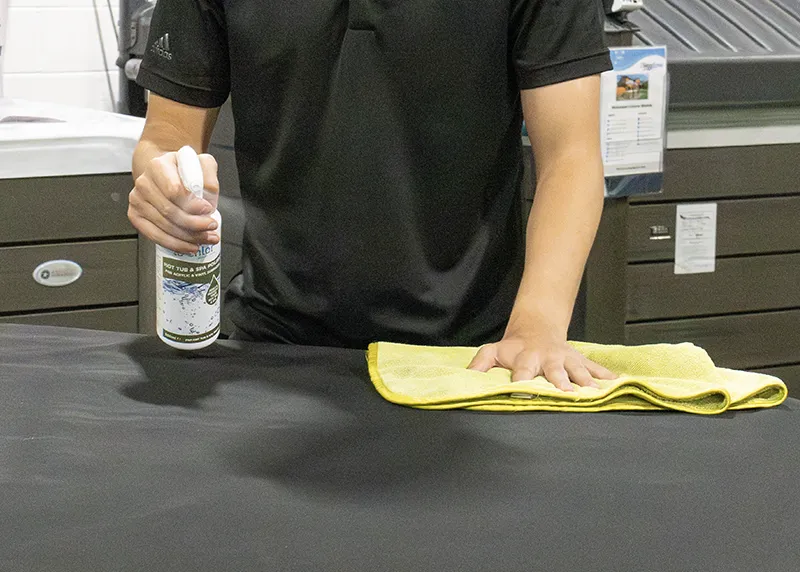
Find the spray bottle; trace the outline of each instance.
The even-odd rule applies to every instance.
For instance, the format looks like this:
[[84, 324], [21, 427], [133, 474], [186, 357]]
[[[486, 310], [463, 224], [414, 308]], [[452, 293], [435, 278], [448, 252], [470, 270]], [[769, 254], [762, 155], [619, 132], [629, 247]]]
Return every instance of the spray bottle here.
[[[157, 335], [168, 345], [183, 350], [196, 350], [212, 344], [218, 337], [220, 329], [221, 261], [221, 242], [214, 245], [201, 245], [196, 254], [184, 254], [156, 245]], [[183, 185], [198, 198], [203, 198], [204, 185], [202, 169], [198, 156], [191, 147], [185, 146], [177, 152], [179, 174]], [[221, 233], [221, 216], [216, 209], [210, 216], [217, 222], [217, 231]]]

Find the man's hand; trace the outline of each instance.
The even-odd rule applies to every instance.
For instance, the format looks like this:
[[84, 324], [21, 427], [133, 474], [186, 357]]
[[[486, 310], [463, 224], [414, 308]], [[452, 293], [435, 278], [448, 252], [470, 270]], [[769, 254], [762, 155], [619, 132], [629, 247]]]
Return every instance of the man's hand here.
[[144, 236], [156, 243], [177, 252], [192, 254], [198, 250], [198, 244], [216, 244], [220, 240], [216, 221], [208, 215], [213, 211], [218, 191], [217, 164], [211, 155], [199, 155], [203, 171], [205, 189], [209, 192], [208, 200], [197, 198], [183, 186], [178, 172], [176, 152], [169, 152], [148, 161], [143, 173], [136, 178], [134, 187], [129, 196], [128, 217], [135, 228]]
[[178, 252], [190, 254], [197, 252], [198, 245], [219, 243], [219, 233], [214, 219], [209, 216], [217, 206], [219, 187], [216, 162], [212, 156], [206, 154], [200, 155], [205, 191], [204, 199], [198, 199], [182, 185], [178, 171], [176, 150], [188, 144], [199, 152], [207, 148], [219, 110], [189, 106], [150, 93], [146, 120], [141, 139], [134, 152], [132, 168], [135, 185], [129, 196], [128, 218], [136, 229], [145, 237], [162, 246]]
[[523, 333], [506, 332], [504, 338], [498, 342], [482, 346], [470, 364], [469, 369], [485, 372], [494, 367], [502, 367], [512, 371], [512, 381], [530, 380], [541, 374], [557, 388], [566, 391], [575, 391], [570, 382], [580, 386], [598, 388], [595, 379], [608, 380], [616, 379], [616, 375], [607, 369], [587, 359], [563, 340], [545, 333]]
[[583, 272], [599, 223], [604, 201], [603, 167], [600, 145], [599, 106], [600, 76], [591, 76], [521, 92], [522, 104], [535, 159], [536, 187], [527, 233], [524, 272], [505, 334], [502, 341], [482, 347], [469, 367], [483, 372], [493, 367], [503, 367], [511, 370], [514, 382], [542, 375], [560, 390], [574, 391], [570, 381], [578, 386], [597, 387], [595, 379], [614, 379], [614, 374], [585, 358], [567, 344], [567, 332]]

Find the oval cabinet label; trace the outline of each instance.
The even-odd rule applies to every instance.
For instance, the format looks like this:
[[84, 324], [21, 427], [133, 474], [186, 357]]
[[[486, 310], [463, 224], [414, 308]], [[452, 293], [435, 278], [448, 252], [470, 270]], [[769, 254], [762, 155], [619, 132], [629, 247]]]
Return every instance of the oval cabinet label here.
[[80, 265], [70, 260], [52, 260], [40, 264], [33, 272], [33, 277], [36, 282], [42, 285], [50, 287], [56, 287], [65, 286], [73, 283], [81, 277], [82, 273], [82, 269]]

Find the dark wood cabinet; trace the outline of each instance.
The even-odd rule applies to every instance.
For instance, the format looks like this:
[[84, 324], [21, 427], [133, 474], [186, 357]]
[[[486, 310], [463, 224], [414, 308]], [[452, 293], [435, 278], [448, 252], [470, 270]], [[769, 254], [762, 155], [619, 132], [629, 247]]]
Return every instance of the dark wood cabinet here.
[[[138, 331], [138, 248], [137, 233], [127, 219], [127, 197], [132, 185], [130, 173], [0, 180], [0, 193], [7, 206], [0, 216], [0, 282], [3, 292], [0, 302], [0, 322], [24, 323], [131, 332]], [[34, 270], [44, 263], [66, 259], [81, 269], [80, 277], [72, 283], [61, 286], [42, 285], [34, 277]]]

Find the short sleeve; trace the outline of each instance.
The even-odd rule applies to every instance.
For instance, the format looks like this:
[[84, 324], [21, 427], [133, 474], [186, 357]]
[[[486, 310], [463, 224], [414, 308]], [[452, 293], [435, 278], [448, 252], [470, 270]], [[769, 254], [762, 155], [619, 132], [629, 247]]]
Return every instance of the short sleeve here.
[[184, 104], [208, 108], [221, 106], [227, 98], [230, 90], [228, 44], [224, 10], [220, 4], [222, 0], [159, 0], [154, 8], [148, 40], [148, 47], [142, 61], [137, 79], [139, 85], [161, 96]]
[[509, 46], [512, 51], [511, 56], [520, 89], [531, 89], [596, 74], [611, 69], [610, 57], [605, 41], [603, 23], [603, 12], [600, 0], [511, 0], [509, 35]]

